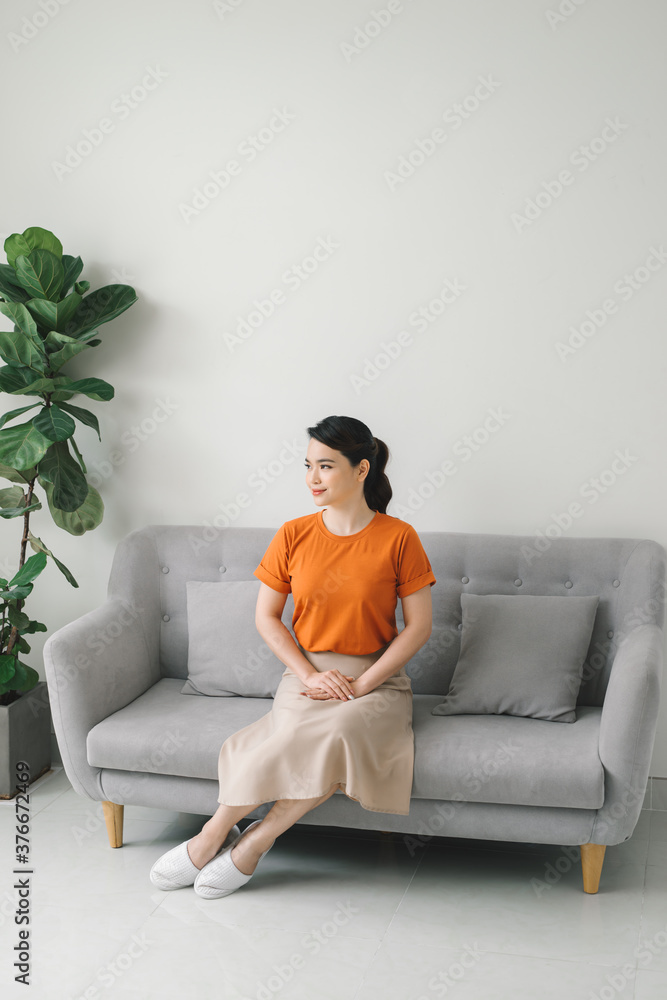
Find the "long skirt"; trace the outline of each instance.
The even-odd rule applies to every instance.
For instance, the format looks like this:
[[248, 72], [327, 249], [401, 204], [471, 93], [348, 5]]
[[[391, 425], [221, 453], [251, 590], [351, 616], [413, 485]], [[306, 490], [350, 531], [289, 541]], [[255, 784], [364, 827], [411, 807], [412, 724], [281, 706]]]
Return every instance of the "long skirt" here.
[[[343, 793], [367, 810], [404, 815], [409, 814], [414, 762], [414, 735], [412, 727], [412, 686], [404, 667], [370, 692], [353, 700], [326, 699], [316, 700], [300, 693], [306, 689], [304, 682], [287, 666], [275, 693], [271, 710], [264, 716], [233, 734], [222, 744], [218, 764], [219, 788], [218, 803], [233, 806], [259, 804], [280, 799], [303, 799], [320, 797], [340, 783]], [[342, 674], [357, 678], [379, 658], [388, 646], [366, 655], [352, 655], [326, 651], [310, 652], [299, 645], [300, 651], [318, 671], [338, 668]]]

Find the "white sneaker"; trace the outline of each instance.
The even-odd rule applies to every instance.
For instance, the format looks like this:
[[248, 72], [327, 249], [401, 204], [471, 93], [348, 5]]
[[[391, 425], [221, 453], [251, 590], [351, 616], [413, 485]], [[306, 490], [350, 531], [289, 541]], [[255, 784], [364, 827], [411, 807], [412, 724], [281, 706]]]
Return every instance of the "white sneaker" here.
[[[195, 866], [190, 858], [187, 848], [188, 840], [162, 855], [152, 866], [149, 877], [154, 886], [162, 890], [171, 890], [193, 885], [201, 870]], [[221, 852], [234, 844], [241, 834], [238, 826], [234, 825], [225, 840], [215, 857], [218, 857]]]
[[[231, 858], [231, 850], [235, 846], [236, 840], [204, 866], [195, 878], [194, 887], [196, 893], [203, 898], [218, 898], [229, 894], [247, 883], [255, 872], [247, 875], [238, 869]], [[263, 820], [257, 820], [250, 824], [237, 839], [238, 840], [253, 827], [258, 825]], [[257, 864], [263, 859], [275, 842], [274, 840], [268, 849], [260, 855]]]

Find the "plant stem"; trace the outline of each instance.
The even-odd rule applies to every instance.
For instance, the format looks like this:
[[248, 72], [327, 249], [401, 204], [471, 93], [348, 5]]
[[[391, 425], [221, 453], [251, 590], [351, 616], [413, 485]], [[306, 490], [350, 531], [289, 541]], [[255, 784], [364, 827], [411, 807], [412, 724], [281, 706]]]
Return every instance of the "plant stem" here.
[[[21, 544], [19, 571], [25, 563], [25, 556], [29, 535], [29, 525], [30, 513], [29, 509], [23, 516], [24, 522], [24, 529]], [[10, 654], [15, 644], [19, 634], [16, 626], [13, 626], [7, 643], [6, 654]], [[35, 481], [37, 477], [36, 475], [29, 481], [28, 488], [28, 492], [25, 496], [25, 506], [29, 508], [32, 500]], [[23, 599], [19, 599], [16, 605], [17, 611], [20, 611], [23, 604]]]

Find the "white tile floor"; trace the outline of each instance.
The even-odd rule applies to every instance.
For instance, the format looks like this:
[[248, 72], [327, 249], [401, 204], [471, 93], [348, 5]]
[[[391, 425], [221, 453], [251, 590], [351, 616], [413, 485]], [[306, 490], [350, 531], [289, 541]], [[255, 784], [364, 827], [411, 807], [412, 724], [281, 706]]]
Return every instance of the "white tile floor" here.
[[31, 786], [33, 886], [31, 922], [32, 987], [13, 984], [16, 894], [13, 885], [14, 802], [0, 802], [2, 881], [0, 888], [0, 994], [4, 999], [63, 1000], [126, 998], [137, 1000], [429, 1000], [447, 996], [462, 1000], [663, 1000], [667, 995], [667, 812], [643, 812], [631, 841], [608, 849], [598, 895], [582, 893], [580, 867], [561, 847], [432, 840], [411, 858], [400, 836], [296, 825], [280, 837], [247, 885], [220, 900], [202, 900], [189, 888], [169, 893], [154, 889], [147, 876], [153, 862], [168, 849], [195, 834], [205, 818], [139, 807], [125, 807], [124, 848], [110, 849], [100, 806], [77, 795], [59, 767]]

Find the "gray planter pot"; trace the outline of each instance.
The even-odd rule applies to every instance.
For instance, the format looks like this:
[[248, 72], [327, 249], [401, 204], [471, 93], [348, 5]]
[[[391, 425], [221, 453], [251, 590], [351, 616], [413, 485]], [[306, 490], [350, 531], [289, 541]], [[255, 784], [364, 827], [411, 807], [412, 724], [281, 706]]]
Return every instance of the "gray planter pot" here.
[[29, 764], [30, 784], [51, 767], [51, 715], [46, 681], [40, 681], [35, 687], [7, 706], [0, 705], [0, 798], [12, 798], [17, 794], [16, 765], [20, 760]]

